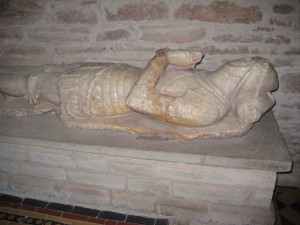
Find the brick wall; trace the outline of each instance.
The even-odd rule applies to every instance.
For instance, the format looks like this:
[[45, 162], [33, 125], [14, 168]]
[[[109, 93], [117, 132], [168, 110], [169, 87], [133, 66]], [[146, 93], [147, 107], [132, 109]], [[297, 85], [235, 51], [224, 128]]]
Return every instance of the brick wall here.
[[201, 1], [191, 0], [142, 1], [124, 0], [115, 1], [95, 0], [0, 0], [0, 66], [29, 66], [56, 63], [66, 63], [82, 61], [103, 61], [125, 62], [139, 66], [144, 66], [148, 59], [152, 57], [155, 50], [163, 47], [178, 48], [189, 48], [202, 50], [206, 55], [200, 67], [206, 69], [213, 69], [231, 59], [258, 55], [269, 59], [274, 65], [279, 74], [280, 86], [276, 94], [277, 104], [273, 109], [283, 135], [295, 165], [292, 175], [283, 175], [279, 177], [279, 184], [300, 186], [298, 177], [300, 173], [300, 93], [300, 0], [259, 0], [247, 1], [235, 0], [221, 1], [205, 0]]

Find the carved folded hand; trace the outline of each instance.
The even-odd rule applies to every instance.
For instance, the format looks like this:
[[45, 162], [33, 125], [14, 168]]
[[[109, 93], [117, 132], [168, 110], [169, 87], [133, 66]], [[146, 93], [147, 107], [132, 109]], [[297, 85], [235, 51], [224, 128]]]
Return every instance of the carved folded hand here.
[[174, 66], [189, 67], [193, 67], [197, 64], [200, 63], [204, 55], [203, 53], [199, 51], [189, 50], [170, 50], [166, 52], [168, 58], [169, 64], [176, 65]]

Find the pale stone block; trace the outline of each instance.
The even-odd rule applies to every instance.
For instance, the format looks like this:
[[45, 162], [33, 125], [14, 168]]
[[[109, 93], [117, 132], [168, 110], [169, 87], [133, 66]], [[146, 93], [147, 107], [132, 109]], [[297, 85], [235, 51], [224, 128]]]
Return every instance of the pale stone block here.
[[178, 163], [174, 167], [174, 163], [158, 163], [156, 170], [156, 176], [163, 177], [167, 179], [182, 180], [195, 181], [208, 183], [220, 185], [225, 185], [245, 187], [249, 187], [265, 189], [273, 189], [276, 181], [276, 173], [271, 171], [246, 170], [242, 169], [226, 168], [207, 166], [193, 165]]
[[[158, 20], [167, 19], [169, 12], [168, 5], [164, 2], [140, 2], [116, 1], [113, 3], [104, 1], [102, 4], [103, 7], [106, 7], [104, 14], [107, 21], [111, 22], [116, 21], [128, 21]], [[132, 10], [137, 9], [139, 10]]]
[[186, 43], [195, 42], [195, 41], [203, 39], [206, 35], [206, 29], [202, 27], [195, 29], [195, 27], [190, 27], [178, 28], [178, 27], [174, 29], [164, 29], [163, 33], [162, 30], [145, 30], [142, 35], [141, 40], [146, 41], [157, 43], [171, 42], [179, 44]]
[[171, 185], [169, 181], [163, 180], [159, 179], [161, 180], [151, 178], [139, 177], [130, 177], [129, 179], [128, 177], [127, 183], [128, 189], [132, 191], [143, 192], [147, 192], [157, 194], [169, 195], [171, 192]]
[[0, 143], [0, 159], [7, 160], [17, 160], [19, 161], [28, 160], [28, 157], [27, 152], [28, 146], [14, 144], [6, 143]]
[[128, 176], [133, 176], [137, 175], [144, 176], [149, 176], [153, 175], [154, 172], [155, 162], [150, 160], [135, 159], [120, 157], [115, 157], [115, 159], [110, 160], [110, 172], [113, 174], [118, 174]]
[[88, 187], [84, 185], [72, 184], [67, 184], [65, 187], [66, 194], [68, 202], [75, 203], [73, 204], [87, 205], [90, 207], [92, 206], [98, 208], [101, 206], [110, 204], [111, 200], [110, 199], [110, 195], [109, 191], [104, 189], [100, 189], [97, 187]]
[[95, 155], [89, 155], [85, 154], [84, 156], [83, 153], [81, 157], [76, 156], [76, 161], [78, 168], [86, 170], [95, 171], [93, 172], [107, 173], [108, 170], [107, 165], [107, 160], [104, 158], [99, 157], [101, 156]]
[[175, 10], [174, 15], [175, 19], [183, 20], [187, 19], [192, 21], [196, 20], [201, 21], [229, 23], [239, 23], [246, 24], [258, 22], [262, 20], [262, 16], [263, 14], [261, 10], [259, 5], [244, 6], [242, 2], [232, 3], [220, 1], [216, 1], [218, 2], [213, 2], [208, 5], [202, 2], [194, 3], [195, 4], [188, 3], [182, 4], [177, 8]]
[[51, 15], [52, 21], [53, 23], [64, 24], [97, 24], [97, 18], [96, 14], [93, 10], [83, 9], [85, 8], [78, 9], [74, 9], [74, 7], [71, 8], [58, 11]]
[[[64, 152], [60, 151], [56, 154], [41, 152], [34, 151], [30, 151], [29, 153], [30, 161], [35, 162], [46, 164], [53, 165], [65, 168], [74, 168], [75, 166], [75, 165], [72, 158], [69, 156], [64, 154]], [[50, 149], [47, 149], [48, 152], [55, 152], [55, 150], [48, 148]], [[44, 150], [47, 148], [43, 148]]]
[[193, 206], [182, 207], [180, 202], [179, 201], [178, 205], [170, 204], [165, 204], [159, 205], [159, 212], [160, 214], [165, 216], [169, 216], [172, 218], [178, 218], [183, 219], [186, 221], [188, 221], [193, 218], [194, 219], [200, 220], [202, 221], [206, 221], [208, 217], [209, 208], [209, 204], [205, 203], [202, 203], [200, 207], [198, 203], [197, 208], [193, 208]]
[[216, 224], [223, 223], [228, 224], [232, 224], [259, 225], [273, 225], [275, 221], [275, 218], [272, 212], [269, 207], [257, 207], [239, 206], [235, 206], [216, 204], [211, 206], [209, 214], [209, 221], [211, 222], [215, 222]]
[[49, 43], [53, 42], [58, 43], [75, 42], [78, 43], [85, 42], [89, 40], [89, 36], [85, 34], [82, 34], [66, 33], [65, 30], [58, 29], [54, 29], [42, 30], [45, 28], [38, 28], [36, 27], [34, 32], [28, 32], [28, 37], [32, 42], [37, 43], [41, 42], [42, 43]]
[[64, 180], [66, 179], [65, 170], [60, 168], [53, 168], [45, 167], [44, 165], [40, 164], [41, 165], [29, 164], [21, 164], [20, 169], [20, 173], [21, 175], [25, 175], [42, 178], [57, 180]]
[[[206, 172], [208, 167], [199, 166], [186, 164], [178, 163], [171, 163], [159, 162], [157, 165], [155, 172], [155, 175], [158, 177], [167, 178], [165, 179], [184, 180], [193, 181], [206, 182], [207, 180]], [[176, 164], [176, 166], [173, 165]]]
[[255, 190], [255, 191], [252, 201], [253, 203], [264, 207], [268, 207], [269, 206], [271, 201], [272, 201], [273, 193], [273, 191], [269, 190]]
[[193, 220], [189, 222], [189, 225], [200, 225], [198, 224], [205, 225], [228, 225], [228, 223], [214, 222], [212, 221], [204, 222], [196, 220]]
[[3, 190], [7, 191], [6, 190], [8, 189], [9, 179], [8, 175], [4, 173], [0, 173], [0, 190], [4, 191]]
[[209, 202], [220, 203], [242, 204], [250, 204], [254, 205], [259, 203], [254, 202], [255, 189], [238, 188], [231, 186], [212, 185], [208, 184], [200, 183], [198, 185], [190, 183], [173, 183], [173, 191], [175, 196], [182, 197], [189, 199], [196, 199]]
[[[190, 225], [189, 223], [190, 219], [184, 218], [173, 218], [175, 217], [169, 219], [169, 225]], [[200, 223], [201, 225], [204, 223]]]
[[72, 181], [78, 184], [87, 185], [93, 185], [106, 188], [119, 189], [125, 189], [126, 179], [125, 177], [113, 175], [97, 174], [78, 171], [69, 171], [67, 174], [68, 178]]
[[211, 172], [207, 174], [208, 178], [208, 182], [213, 184], [228, 185], [242, 187], [264, 189], [269, 189], [273, 190], [275, 185], [276, 179], [276, 172], [271, 171], [253, 170], [238, 169], [228, 168], [216, 167], [212, 167]]
[[20, 170], [20, 164], [17, 162], [5, 160], [0, 160], [0, 171], [3, 172], [10, 174], [17, 174]]
[[112, 204], [114, 208], [119, 209], [123, 211], [128, 211], [145, 213], [149, 214], [150, 213], [155, 213], [156, 211], [156, 197], [152, 194], [139, 193], [135, 192], [125, 191], [113, 191], [112, 194]]
[[56, 181], [48, 179], [44, 179], [35, 177], [21, 176], [13, 176], [11, 180], [9, 188], [10, 188], [11, 194], [17, 193], [16, 194], [16, 195], [20, 195], [20, 194], [30, 198], [30, 197], [35, 198], [42, 200], [53, 201], [57, 201], [65, 196], [64, 187], [64, 183], [59, 181]]

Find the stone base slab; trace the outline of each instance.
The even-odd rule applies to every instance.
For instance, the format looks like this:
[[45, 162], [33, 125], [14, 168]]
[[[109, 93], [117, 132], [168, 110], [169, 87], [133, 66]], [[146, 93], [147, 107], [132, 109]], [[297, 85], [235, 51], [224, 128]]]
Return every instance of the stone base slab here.
[[87, 207], [153, 217], [169, 217], [172, 224], [274, 224], [274, 215], [271, 203], [272, 196], [278, 172], [285, 172], [290, 170], [291, 162], [272, 113], [267, 114], [248, 134], [242, 137], [218, 140], [214, 139], [198, 140], [186, 142], [156, 139], [145, 139], [126, 133], [105, 130], [101, 131], [78, 130], [65, 128], [52, 113], [35, 117], [27, 118], [0, 118], [0, 191], [4, 193], [50, 201], [83, 206]]

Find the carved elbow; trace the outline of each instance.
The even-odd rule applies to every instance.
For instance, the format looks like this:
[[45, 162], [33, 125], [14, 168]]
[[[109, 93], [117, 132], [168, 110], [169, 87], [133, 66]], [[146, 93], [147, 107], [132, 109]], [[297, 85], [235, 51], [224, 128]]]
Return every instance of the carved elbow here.
[[221, 118], [219, 111], [216, 109], [210, 109], [206, 107], [201, 107], [200, 105], [194, 104], [189, 104], [181, 99], [176, 99], [175, 103], [176, 102], [174, 106], [170, 107], [169, 106], [169, 111], [172, 118], [174, 124], [176, 124], [191, 127], [200, 127], [207, 126], [211, 125], [217, 121]]
[[142, 105], [143, 100], [142, 96], [138, 91], [132, 90], [129, 94], [127, 98], [125, 103], [127, 107], [128, 107], [135, 111], [139, 111]]

